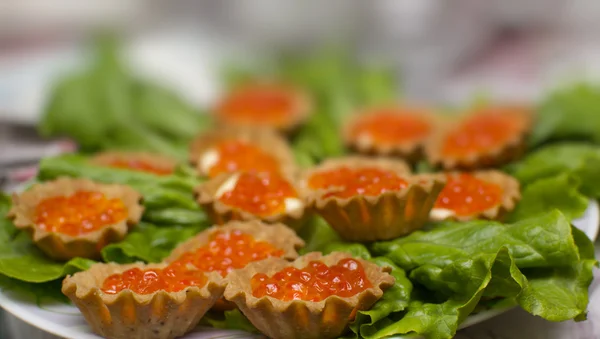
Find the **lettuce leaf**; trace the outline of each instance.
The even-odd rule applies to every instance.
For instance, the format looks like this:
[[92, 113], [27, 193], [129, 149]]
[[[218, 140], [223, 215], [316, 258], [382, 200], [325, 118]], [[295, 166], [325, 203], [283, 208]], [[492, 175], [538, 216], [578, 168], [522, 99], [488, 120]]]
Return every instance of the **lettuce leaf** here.
[[529, 154], [526, 158], [508, 167], [507, 170], [520, 181], [522, 185], [526, 186], [542, 178], [550, 177], [562, 174], [568, 174], [579, 181], [580, 185], [580, 190], [584, 195], [594, 198], [600, 198], [600, 172], [596, 170], [600, 164], [600, 146], [584, 143], [569, 142], [546, 146]]
[[541, 104], [538, 110], [538, 118], [529, 140], [530, 144], [535, 146], [550, 140], [585, 140], [600, 143], [600, 87], [596, 85], [581, 83], [577, 83], [558, 90], [550, 94]]
[[512, 222], [525, 219], [543, 214], [550, 210], [556, 209], [561, 211], [564, 216], [569, 220], [573, 220], [583, 215], [588, 205], [588, 199], [579, 192], [579, 184], [578, 179], [574, 178], [569, 174], [564, 174], [540, 179], [525, 187], [521, 193], [522, 198], [513, 211], [507, 219]]
[[323, 251], [328, 244], [341, 242], [339, 235], [326, 223], [324, 219], [315, 216], [300, 230], [298, 235], [305, 241], [305, 246], [300, 250], [300, 254], [316, 251]]
[[203, 128], [210, 124], [209, 120], [175, 94], [166, 89], [138, 78], [128, 70], [118, 57], [118, 47], [115, 39], [108, 37], [98, 41], [93, 62], [84, 69], [74, 74], [69, 74], [61, 78], [53, 87], [38, 127], [41, 135], [48, 136], [67, 136], [76, 141], [84, 151], [92, 151], [112, 149], [144, 150], [167, 154], [177, 158], [185, 159], [188, 141]]
[[35, 283], [48, 282], [78, 271], [87, 269], [94, 261], [87, 259], [79, 258], [75, 258], [67, 262], [60, 262], [54, 261], [46, 257], [32, 242], [27, 234], [16, 229], [12, 222], [5, 217], [10, 207], [11, 202], [9, 197], [5, 195], [0, 195], [0, 274], [9, 278], [13, 278], [22, 281]]
[[552, 321], [561, 321], [571, 319], [584, 320], [588, 299], [587, 290], [592, 278], [592, 267], [597, 263], [593, 258], [593, 245], [581, 232], [571, 227], [567, 219], [558, 210], [537, 217], [506, 225], [493, 222], [477, 221], [465, 223], [445, 223], [428, 232], [416, 232], [404, 238], [372, 244], [372, 251], [390, 259], [399, 267], [407, 271], [410, 281], [414, 284], [409, 304], [405, 311], [393, 313], [368, 327], [374, 332], [357, 332], [366, 338], [379, 338], [396, 334], [418, 333], [431, 338], [452, 338], [459, 325], [476, 307], [480, 301], [498, 298], [513, 299], [528, 312]]
[[129, 263], [138, 261], [153, 262], [159, 262], [170, 254], [173, 248], [202, 230], [204, 227], [183, 227], [179, 226], [163, 227], [159, 227], [145, 223], [141, 223], [136, 226], [135, 230], [128, 234], [126, 238], [121, 242], [108, 245], [102, 251], [102, 257], [106, 262]]
[[248, 319], [244, 316], [240, 310], [236, 308], [236, 309], [223, 312], [223, 313], [218, 312], [210, 311], [201, 319], [201, 324], [207, 325], [215, 328], [235, 330], [239, 330], [247, 332], [256, 333], [260, 333]]
[[28, 300], [32, 299], [38, 306], [42, 307], [42, 303], [48, 302], [51, 303], [57, 302], [66, 304], [69, 303], [69, 299], [61, 291], [62, 279], [59, 279], [41, 283], [31, 283], [5, 276], [0, 273], [0, 290], [5, 291], [9, 291], [23, 297], [24, 300]]
[[38, 177], [39, 181], [51, 180], [63, 176], [87, 178], [99, 182], [125, 184], [139, 192], [144, 198], [143, 203], [146, 208], [143, 219], [154, 224], [199, 226], [209, 224], [206, 215], [194, 199], [193, 190], [201, 181], [189, 174], [189, 170], [181, 167], [175, 175], [157, 176], [151, 174], [123, 169], [98, 166], [90, 163], [87, 157], [82, 155], [69, 154], [43, 159], [40, 163]]
[[552, 211], [536, 218], [525, 220], [512, 224], [505, 225], [497, 222], [478, 220], [470, 222], [449, 222], [441, 223], [430, 231], [417, 231], [405, 237], [390, 241], [374, 243], [371, 248], [375, 254], [386, 256], [405, 270], [411, 270], [424, 265], [432, 265], [443, 267], [462, 258], [468, 258], [479, 253], [488, 253], [495, 254], [504, 246], [510, 249], [512, 255], [520, 268], [533, 267], [550, 267], [570, 265], [579, 260], [579, 254], [573, 238], [568, 220], [559, 211]]
[[405, 271], [400, 268], [387, 258], [381, 257], [371, 259], [371, 261], [380, 266], [388, 266], [392, 268], [391, 274], [396, 280], [394, 285], [385, 291], [381, 299], [367, 311], [359, 311], [354, 322], [350, 326], [351, 330], [355, 333], [363, 337], [368, 337], [374, 335], [378, 330], [387, 326], [393, 322], [392, 318], [388, 318], [388, 315], [404, 311], [408, 307], [413, 289], [413, 285], [406, 275]]

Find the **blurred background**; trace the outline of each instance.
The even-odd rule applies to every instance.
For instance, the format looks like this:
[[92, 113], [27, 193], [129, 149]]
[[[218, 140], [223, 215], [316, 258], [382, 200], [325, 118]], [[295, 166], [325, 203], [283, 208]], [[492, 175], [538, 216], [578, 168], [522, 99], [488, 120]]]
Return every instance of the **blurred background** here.
[[[53, 108], [50, 102], [57, 84], [66, 74], [88, 67], [96, 56], [93, 42], [98, 33], [109, 31], [117, 35], [121, 42], [120, 56], [129, 70], [142, 79], [148, 80], [177, 95], [197, 112], [204, 111], [217, 100], [226, 85], [224, 71], [227, 65], [251, 64], [283, 52], [301, 56], [328, 45], [343, 46], [343, 51], [361, 63], [386, 65], [387, 72], [399, 82], [398, 97], [444, 106], [460, 106], [482, 97], [500, 101], [536, 102], [552, 89], [564, 83], [585, 79], [597, 82], [600, 77], [600, 1], [596, 0], [327, 0], [251, 0], [192, 1], [124, 0], [81, 1], [77, 0], [1, 0], [0, 5], [0, 188], [6, 189], [35, 175], [35, 164], [39, 158], [76, 149], [71, 139], [38, 137], [44, 115]], [[73, 125], [81, 143], [94, 127], [103, 123], [93, 119], [107, 107], [86, 101], [80, 113], [75, 109], [64, 119], [78, 120], [77, 114], [91, 116], [87, 126]], [[52, 121], [55, 126], [66, 123], [58, 110]], [[75, 98], [78, 85], [74, 82], [65, 96]], [[187, 110], [177, 102], [168, 106]], [[105, 85], [111, 89], [113, 78]]]
[[225, 63], [243, 64], [268, 57], [276, 51], [307, 53], [318, 46], [332, 44], [343, 45], [348, 53], [366, 63], [385, 63], [401, 84], [401, 95], [408, 99], [447, 105], [460, 105], [478, 96], [510, 101], [535, 101], [551, 88], [573, 79], [597, 79], [600, 75], [600, 3], [596, 0], [462, 0], [381, 0], [369, 1], [339, 0], [319, 1], [315, 0], [293, 1], [269, 0], [189, 1], [104, 0], [100, 1], [57, 0], [52, 2], [29, 0], [4, 0], [0, 4], [0, 169], [41, 156], [73, 148], [68, 142], [40, 143], [33, 128], [40, 120], [54, 84], [65, 72], [84, 67], [91, 57], [90, 40], [100, 31], [116, 32], [123, 42], [122, 57], [133, 72], [171, 90], [195, 107], [209, 107], [222, 90], [222, 70]]

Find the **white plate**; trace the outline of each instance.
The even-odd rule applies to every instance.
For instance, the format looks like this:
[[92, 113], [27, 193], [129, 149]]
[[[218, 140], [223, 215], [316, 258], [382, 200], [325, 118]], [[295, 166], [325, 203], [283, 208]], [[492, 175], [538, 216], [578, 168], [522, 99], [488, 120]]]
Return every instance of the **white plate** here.
[[[101, 338], [93, 333], [76, 307], [62, 304], [44, 304], [38, 305], [32, 300], [8, 291], [0, 291], [0, 306], [10, 314], [6, 314], [5, 321], [11, 338], [45, 339], [52, 338], [50, 334], [69, 339], [97, 339]], [[574, 222], [575, 226], [582, 230], [590, 239], [595, 240], [598, 234], [600, 222], [600, 213], [598, 205], [595, 201], [591, 201], [584, 215]], [[238, 331], [212, 329], [208, 328], [199, 328], [185, 336], [181, 339], [209, 339], [224, 338], [237, 339], [264, 338], [260, 336]], [[469, 317], [460, 327], [462, 329], [476, 324], [496, 316], [511, 308], [484, 311]]]

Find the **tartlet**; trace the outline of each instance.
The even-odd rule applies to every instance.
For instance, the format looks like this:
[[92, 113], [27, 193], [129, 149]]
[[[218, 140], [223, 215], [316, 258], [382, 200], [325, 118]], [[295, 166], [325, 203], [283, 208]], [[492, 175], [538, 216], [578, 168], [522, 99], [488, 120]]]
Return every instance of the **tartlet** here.
[[506, 213], [512, 211], [521, 197], [520, 192], [520, 183], [514, 178], [497, 170], [486, 170], [488, 171], [464, 172], [455, 172], [447, 173], [447, 184], [440, 194], [430, 214], [432, 220], [437, 221], [450, 219], [451, 220], [466, 221], [476, 219], [501, 220]]
[[492, 106], [481, 108], [453, 120], [447, 119], [446, 123], [438, 129], [438, 133], [427, 142], [425, 149], [427, 157], [430, 163], [448, 170], [454, 169], [461, 170], [470, 170], [500, 166], [517, 159], [522, 156], [525, 150], [525, 144], [526, 138], [532, 126], [533, 118], [532, 110], [527, 106]]
[[[291, 263], [279, 258], [271, 258], [249, 264], [243, 269], [232, 272], [228, 278], [229, 282], [223, 296], [228, 300], [234, 302], [255, 327], [270, 338], [283, 339], [338, 338], [346, 329], [349, 322], [353, 320], [357, 311], [369, 309], [383, 295], [383, 291], [394, 284], [394, 278], [388, 274], [390, 267], [380, 267], [365, 260], [353, 258], [348, 254], [340, 252], [334, 252], [325, 256], [313, 251], [301, 257]], [[331, 266], [346, 258], [351, 258], [360, 263], [371, 286], [354, 295], [347, 297], [331, 295], [320, 301], [293, 300], [285, 301], [267, 295], [255, 298], [251, 284], [252, 279], [258, 272], [270, 276], [288, 267], [304, 268], [313, 261], [319, 261], [328, 266]]]
[[[189, 159], [190, 163], [195, 166], [200, 175], [213, 177], [224, 172], [231, 172], [243, 170], [274, 170], [291, 173], [295, 170], [293, 153], [284, 139], [273, 131], [265, 129], [248, 129], [228, 127], [205, 133], [197, 137], [191, 144]], [[244, 156], [240, 159], [234, 159], [223, 169], [219, 168], [219, 162], [222, 158], [223, 150], [238, 157]]]
[[408, 168], [401, 160], [375, 159], [359, 157], [349, 157], [347, 158], [331, 159], [308, 171], [303, 176], [302, 185], [307, 191], [307, 203], [335, 229], [344, 240], [363, 242], [392, 239], [409, 233], [423, 226], [429, 218], [429, 213], [439, 193], [443, 188], [445, 180], [443, 175], [434, 174], [412, 175], [408, 172]]
[[[25, 230], [31, 237], [33, 241], [45, 254], [54, 259], [61, 260], [67, 260], [75, 257], [98, 258], [103, 247], [110, 243], [121, 241], [126, 235], [130, 227], [138, 223], [145, 208], [140, 204], [141, 195], [128, 186], [115, 184], [101, 184], [85, 179], [75, 179], [62, 177], [52, 181], [35, 184], [28, 190], [18, 195], [14, 193], [12, 206], [7, 216], [13, 220], [14, 224], [18, 229]], [[80, 193], [84, 199], [91, 198], [95, 203], [94, 208], [109, 206], [100, 212], [100, 218], [108, 218], [107, 213], [118, 213], [122, 218], [114, 219], [112, 223], [102, 223], [97, 227], [85, 232], [79, 232], [75, 234], [71, 230], [62, 232], [58, 230], [47, 229], [48, 226], [41, 227], [40, 222], [44, 220], [37, 212], [44, 204], [57, 202], [59, 207], [69, 204], [68, 197], [78, 197]], [[40, 210], [46, 216], [60, 210], [53, 205], [46, 209]], [[58, 227], [65, 224], [56, 224], [49, 220], [50, 227]], [[118, 210], [109, 210], [111, 206], [116, 206]], [[95, 218], [99, 217], [93, 213], [88, 217]], [[52, 216], [60, 218], [65, 216]]]
[[107, 278], [114, 274], [120, 274], [136, 267], [142, 270], [153, 269], [164, 269], [167, 264], [151, 264], [145, 265], [141, 263], [125, 265], [118, 265], [113, 263], [105, 264], [93, 264], [87, 271], [79, 272], [67, 277], [63, 280], [62, 292], [78, 307], [93, 331], [100, 335], [108, 338], [123, 339], [171, 339], [182, 335], [193, 329], [204, 315], [223, 294], [226, 283], [216, 272], [205, 273], [206, 281], [203, 287], [189, 286], [177, 292], [168, 292], [163, 289], [147, 294], [134, 293], [131, 289], [124, 289], [116, 293], [110, 294], [103, 291], [102, 286]]
[[429, 109], [416, 106], [396, 105], [370, 108], [355, 116], [346, 123], [343, 129], [343, 139], [348, 148], [367, 155], [398, 156], [412, 163], [421, 158], [425, 142], [435, 130], [436, 120]]
[[[177, 246], [163, 262], [170, 263], [174, 262], [181, 258], [183, 254], [193, 253], [211, 242], [217, 234], [229, 234], [232, 232], [241, 232], [241, 234], [250, 236], [253, 241], [257, 242], [267, 243], [279, 253], [275, 256], [290, 260], [296, 259], [298, 256], [297, 250], [304, 246], [304, 241], [296, 235], [294, 231], [282, 224], [266, 224], [257, 220], [250, 221], [232, 221], [220, 226], [214, 226], [200, 233]], [[246, 257], [247, 262], [258, 261], [250, 257]], [[242, 267], [235, 267], [232, 262], [232, 268], [236, 269]], [[227, 257], [234, 256], [231, 252]], [[256, 243], [251, 244], [256, 246]]]
[[163, 155], [145, 152], [127, 152], [110, 151], [99, 153], [90, 158], [90, 162], [101, 166], [125, 169], [158, 175], [168, 175], [173, 173], [177, 164], [175, 160]]
[[[251, 221], [233, 221], [221, 226], [214, 226], [200, 233], [176, 247], [164, 261], [169, 264], [178, 261], [191, 264], [204, 271], [216, 271], [225, 278], [231, 270], [242, 268], [249, 263], [273, 256], [289, 260], [295, 260], [298, 256], [297, 250], [304, 246], [304, 241], [296, 235], [294, 231], [282, 224], [275, 224], [269, 225], [257, 220]], [[221, 310], [234, 309], [235, 305], [220, 299], [214, 306], [215, 309]], [[229, 253], [215, 253], [216, 249], [225, 245], [230, 247]], [[239, 251], [244, 254], [241, 258]], [[218, 239], [219, 235], [223, 239]]]
[[293, 176], [272, 172], [235, 172], [237, 173], [221, 174], [203, 183], [195, 189], [198, 203], [205, 209], [209, 217], [217, 224], [223, 224], [232, 220], [261, 220], [268, 223], [282, 223], [296, 230], [300, 229], [309, 216], [304, 199], [304, 191], [298, 187]]
[[214, 109], [216, 118], [224, 126], [238, 126], [246, 128], [267, 128], [281, 132], [291, 132], [307, 120], [312, 112], [312, 102], [308, 94], [298, 88], [283, 84], [263, 82], [245, 84], [230, 91], [218, 104]]

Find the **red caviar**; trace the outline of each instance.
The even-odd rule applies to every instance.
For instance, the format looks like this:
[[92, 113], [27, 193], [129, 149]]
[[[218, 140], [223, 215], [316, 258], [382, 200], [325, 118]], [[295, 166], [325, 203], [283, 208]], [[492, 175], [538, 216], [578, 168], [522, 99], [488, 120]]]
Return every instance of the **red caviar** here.
[[321, 301], [332, 295], [343, 297], [351, 297], [371, 287], [371, 283], [368, 279], [361, 263], [354, 259], [349, 258], [340, 260], [336, 265], [328, 266], [319, 261], [312, 261], [302, 269], [289, 266], [270, 277], [263, 273], [257, 273], [251, 279], [252, 294], [257, 298], [268, 296], [285, 301], [295, 300], [316, 301]]
[[217, 109], [218, 114], [229, 120], [245, 123], [253, 123], [274, 125], [278, 125], [286, 123], [292, 113], [297, 102], [296, 94], [286, 87], [269, 85], [255, 85], [239, 89], [229, 94]]
[[273, 172], [265, 172], [259, 173], [249, 172], [245, 172], [240, 174], [234, 188], [224, 193], [219, 199], [224, 204], [241, 209], [258, 216], [265, 217], [275, 215], [285, 211], [285, 198], [297, 198], [298, 195], [295, 189], [285, 178], [278, 174]]
[[500, 204], [502, 199], [503, 191], [499, 185], [481, 180], [470, 174], [463, 173], [459, 175], [449, 175], [447, 184], [438, 197], [434, 208], [441, 208], [454, 211], [457, 216], [469, 216], [496, 206]]
[[229, 232], [218, 232], [212, 235], [209, 243], [199, 248], [192, 252], [185, 253], [175, 261], [179, 263], [189, 263], [203, 271], [215, 271], [219, 273], [224, 277], [234, 269], [244, 268], [249, 262], [261, 260], [270, 257], [279, 257], [283, 255], [284, 251], [275, 247], [269, 243], [264, 241], [257, 241], [250, 235], [238, 230], [234, 230]]
[[324, 197], [336, 196], [342, 198], [347, 198], [358, 195], [377, 196], [388, 191], [399, 191], [408, 185], [407, 181], [397, 175], [393, 172], [373, 167], [368, 167], [356, 169], [352, 169], [347, 167], [341, 167], [332, 170], [315, 173], [309, 178], [308, 185], [313, 189], [334, 189], [336, 190], [326, 194]]
[[375, 114], [367, 114], [360, 118], [352, 127], [350, 132], [352, 137], [356, 139], [366, 138], [376, 144], [400, 144], [411, 141], [418, 141], [428, 136], [431, 130], [431, 126], [427, 120], [415, 113], [406, 114], [389, 111], [382, 111]]
[[110, 167], [126, 169], [137, 171], [150, 173], [158, 175], [168, 175], [173, 173], [172, 168], [168, 168], [155, 166], [147, 162], [139, 160], [133, 159], [115, 159], [108, 164]]
[[69, 196], [60, 196], [48, 198], [43, 200], [36, 206], [35, 215], [36, 216], [35, 223], [38, 228], [50, 232], [56, 232], [74, 236], [88, 233], [99, 229], [105, 226], [119, 222], [123, 220], [127, 217], [128, 213], [124, 204], [120, 199], [112, 198], [106, 198], [101, 192], [79, 191]]
[[488, 113], [475, 114], [468, 118], [456, 129], [447, 135], [444, 141], [444, 145], [442, 151], [443, 155], [462, 157], [475, 153], [484, 152], [496, 147], [502, 146], [513, 138], [522, 128], [522, 117], [514, 113], [493, 110]]
[[222, 142], [216, 147], [219, 155], [218, 161], [209, 169], [209, 176], [213, 177], [222, 173], [241, 171], [254, 171], [258, 172], [269, 171], [279, 171], [279, 163], [275, 158], [258, 147], [240, 140], [226, 140]]
[[143, 270], [139, 268], [133, 268], [119, 274], [114, 274], [105, 279], [102, 286], [102, 291], [108, 294], [116, 294], [123, 290], [130, 290], [139, 294], [150, 294], [162, 290], [169, 292], [177, 292], [191, 286], [203, 287], [208, 280], [202, 271], [188, 269], [183, 265], [176, 264], [170, 265], [163, 269], [153, 269]]

